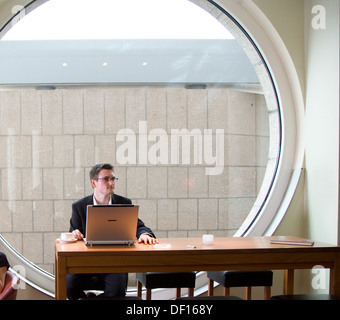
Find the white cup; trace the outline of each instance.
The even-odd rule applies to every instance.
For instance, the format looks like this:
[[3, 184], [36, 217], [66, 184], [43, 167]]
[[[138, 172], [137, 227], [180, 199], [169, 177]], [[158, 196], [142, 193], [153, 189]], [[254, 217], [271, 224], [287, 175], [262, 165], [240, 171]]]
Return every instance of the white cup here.
[[210, 234], [204, 234], [202, 237], [202, 241], [204, 245], [212, 245], [214, 241], [214, 235]]
[[70, 241], [74, 239], [73, 233], [65, 232], [66, 233], [61, 233], [60, 239], [63, 241]]

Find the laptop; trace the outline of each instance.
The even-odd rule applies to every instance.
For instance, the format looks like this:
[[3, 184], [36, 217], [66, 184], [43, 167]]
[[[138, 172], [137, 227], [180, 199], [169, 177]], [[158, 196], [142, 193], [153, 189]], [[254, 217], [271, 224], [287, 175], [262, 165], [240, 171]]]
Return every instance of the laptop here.
[[139, 206], [130, 204], [116, 204], [112, 205], [88, 205], [87, 210], [86, 237], [84, 240], [85, 244], [90, 245], [101, 244], [99, 245], [108, 244], [117, 244], [130, 245], [136, 242], [136, 237]]

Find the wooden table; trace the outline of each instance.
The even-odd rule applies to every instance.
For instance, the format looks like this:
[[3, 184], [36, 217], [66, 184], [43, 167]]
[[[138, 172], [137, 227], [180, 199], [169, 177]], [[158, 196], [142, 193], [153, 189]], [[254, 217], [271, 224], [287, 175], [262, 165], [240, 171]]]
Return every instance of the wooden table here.
[[313, 246], [307, 246], [272, 244], [270, 240], [278, 237], [229, 237], [227, 238], [215, 238], [213, 245], [208, 246], [202, 245], [202, 238], [173, 238], [159, 239], [160, 244], [157, 248], [151, 245], [138, 244], [131, 246], [98, 246], [88, 247], [81, 240], [74, 243], [63, 244], [56, 241], [55, 250], [55, 289], [56, 299], [66, 299], [66, 273], [105, 273], [124, 272], [128, 273], [143, 272], [209, 271], [216, 270], [285, 270], [284, 289], [284, 294], [293, 294], [294, 269], [310, 269], [317, 265], [321, 265], [331, 270], [330, 277], [330, 293], [340, 297], [340, 247], [316, 242]]

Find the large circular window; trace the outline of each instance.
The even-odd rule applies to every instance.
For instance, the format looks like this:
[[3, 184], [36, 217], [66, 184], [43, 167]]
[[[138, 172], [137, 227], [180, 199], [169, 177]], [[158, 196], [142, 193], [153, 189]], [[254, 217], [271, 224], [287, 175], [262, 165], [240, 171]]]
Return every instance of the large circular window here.
[[[51, 0], [32, 2], [25, 7], [16, 7], [16, 14], [0, 31], [0, 133], [1, 155], [0, 229], [2, 241], [29, 265], [53, 281], [54, 265], [54, 241], [62, 231], [68, 230], [72, 203], [92, 192], [87, 173], [94, 163], [108, 162], [113, 164], [119, 181], [116, 192], [140, 204], [140, 218], [160, 237], [196, 237], [208, 232], [218, 236], [244, 236], [251, 233], [258, 220], [266, 216], [264, 230], [273, 219], [272, 200], [278, 206], [288, 181], [281, 185], [281, 191], [275, 196], [276, 179], [282, 162], [282, 111], [279, 106], [280, 100], [269, 65], [248, 31], [228, 12], [211, 1], [158, 1]], [[235, 10], [236, 1], [231, 7]], [[266, 215], [269, 206], [271, 213]]]

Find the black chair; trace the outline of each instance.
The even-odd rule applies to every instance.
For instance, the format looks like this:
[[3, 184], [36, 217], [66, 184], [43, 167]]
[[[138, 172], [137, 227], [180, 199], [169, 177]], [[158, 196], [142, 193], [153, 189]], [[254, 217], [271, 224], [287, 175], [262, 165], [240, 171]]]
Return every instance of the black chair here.
[[294, 294], [290, 295], [281, 295], [273, 296], [269, 299], [272, 300], [282, 300], [280, 301], [289, 300], [340, 300], [340, 299], [333, 295], [325, 294]]
[[181, 295], [181, 288], [189, 288], [188, 296], [193, 296], [196, 279], [196, 272], [173, 272], [169, 273], [163, 272], [148, 272], [146, 273], [136, 273], [137, 283], [137, 296], [140, 297], [142, 296], [142, 284], [146, 289], [146, 300], [151, 300], [151, 290], [158, 288], [176, 288], [176, 298], [179, 298]]
[[242, 298], [235, 296], [198, 296], [194, 297], [182, 297], [175, 299], [178, 300], [184, 300], [189, 301], [196, 300], [194, 301], [201, 300], [243, 300]]
[[246, 300], [251, 300], [251, 287], [258, 286], [264, 286], [264, 296], [265, 300], [270, 300], [271, 289], [273, 278], [273, 272], [269, 270], [251, 271], [236, 271], [207, 271], [207, 277], [209, 278], [208, 295], [213, 296], [214, 281], [218, 282], [222, 286], [224, 287], [224, 292], [225, 296], [230, 296], [230, 287], [246, 287]]
[[141, 298], [134, 296], [126, 296], [110, 297], [106, 297], [102, 294], [97, 295], [93, 294], [94, 295], [89, 295], [85, 297], [78, 299], [81, 300], [108, 300], [112, 301], [121, 300], [130, 301], [142, 300]]

